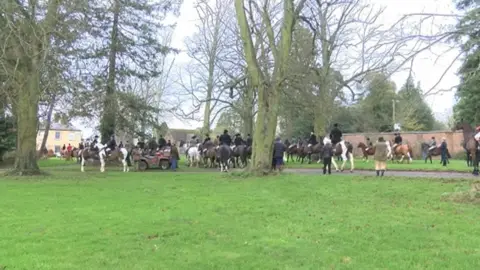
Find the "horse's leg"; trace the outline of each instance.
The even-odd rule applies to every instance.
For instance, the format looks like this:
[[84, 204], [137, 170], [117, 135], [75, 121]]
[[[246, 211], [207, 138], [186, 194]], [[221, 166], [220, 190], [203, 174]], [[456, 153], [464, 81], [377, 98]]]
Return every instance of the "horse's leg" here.
[[352, 153], [348, 153], [350, 161], [351, 169], [350, 167], [350, 172], [353, 172], [354, 170], [354, 160], [353, 155]]
[[122, 161], [123, 168], [123, 172], [127, 172], [127, 163], [125, 158], [124, 158], [120, 161]]
[[101, 162], [100, 170], [101, 172], [105, 172], [105, 161], [103, 157], [100, 157], [100, 164]]
[[84, 172], [85, 160], [83, 157], [81, 160], [81, 172]]
[[402, 163], [403, 163], [403, 161], [405, 156], [403, 153], [399, 162]]
[[332, 164], [333, 164], [336, 171], [337, 173], [339, 171], [338, 168], [337, 164], [335, 160], [335, 157], [332, 157]]

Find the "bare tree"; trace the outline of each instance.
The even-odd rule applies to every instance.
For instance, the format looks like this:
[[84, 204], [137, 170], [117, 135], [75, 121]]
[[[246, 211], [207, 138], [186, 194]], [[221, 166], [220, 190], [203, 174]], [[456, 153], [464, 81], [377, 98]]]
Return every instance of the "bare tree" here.
[[[252, 29], [255, 30], [256, 23], [252, 16], [248, 20], [244, 0], [235, 0], [235, 6], [237, 18], [244, 49], [248, 72], [253, 87], [257, 89], [258, 93], [258, 113], [254, 131], [251, 170], [257, 173], [262, 174], [271, 169], [272, 149], [272, 144], [276, 130], [278, 117], [279, 93], [285, 82], [285, 77], [292, 44], [292, 34], [297, 17], [304, 5], [305, 1], [301, 0], [296, 7], [293, 0], [287, 0], [283, 1], [283, 14], [281, 19], [280, 38], [275, 38], [274, 25], [270, 12], [271, 4], [269, 1], [265, 1], [261, 5], [253, 5], [249, 10], [249, 14], [258, 13], [262, 19], [261, 25], [265, 27], [267, 35], [267, 45], [273, 59], [273, 67], [266, 70], [261, 68], [256, 52], [252, 35]], [[264, 55], [266, 50], [262, 50]]]
[[228, 99], [228, 88], [225, 84], [226, 77], [221, 69], [219, 69], [219, 56], [223, 51], [227, 49], [225, 41], [234, 37], [231, 36], [228, 27], [228, 22], [232, 17], [231, 0], [226, 1], [216, 0], [212, 5], [206, 0], [199, 0], [195, 7], [199, 18], [199, 22], [196, 33], [185, 41], [187, 49], [188, 55], [192, 58], [192, 62], [188, 64], [180, 74], [178, 83], [188, 97], [192, 99], [192, 107], [190, 112], [182, 113], [184, 117], [193, 118], [195, 113], [203, 109], [203, 116], [198, 118], [203, 120], [202, 130], [203, 134], [209, 132], [212, 124], [219, 113], [224, 109], [230, 106]]
[[355, 84], [361, 83], [367, 74], [379, 71], [389, 73], [395, 72], [406, 63], [410, 61], [418, 51], [413, 48], [405, 48], [410, 39], [400, 37], [397, 33], [398, 25], [383, 26], [377, 22], [384, 11], [384, 7], [373, 7], [361, 0], [346, 1], [340, 0], [329, 1], [313, 0], [308, 2], [301, 17], [303, 24], [313, 32], [313, 55], [319, 55], [315, 65], [312, 69], [315, 75], [314, 89], [311, 93], [315, 117], [314, 128], [317, 133], [323, 134], [332, 116], [332, 108], [336, 99], [345, 99], [349, 97], [354, 100], [357, 93], [354, 89]]

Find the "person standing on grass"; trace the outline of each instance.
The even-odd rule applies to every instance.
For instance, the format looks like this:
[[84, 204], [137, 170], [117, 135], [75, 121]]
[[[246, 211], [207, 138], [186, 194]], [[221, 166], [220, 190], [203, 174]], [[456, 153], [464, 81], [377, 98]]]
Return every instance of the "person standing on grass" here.
[[446, 139], [444, 136], [442, 139], [442, 142], [440, 146], [441, 151], [441, 155], [442, 165], [445, 166], [447, 165], [447, 146]]
[[328, 174], [331, 174], [331, 166], [333, 154], [333, 147], [331, 142], [328, 138], [326, 141], [325, 139], [325, 144], [322, 150], [323, 162], [323, 174], [325, 175], [327, 172], [328, 169]]
[[178, 149], [176, 146], [176, 144], [173, 144], [171, 147], [171, 152], [170, 150], [171, 155], [170, 159], [171, 165], [171, 169], [174, 171], [176, 171], [178, 167], [178, 162], [180, 159], [180, 157]]
[[377, 142], [374, 146], [374, 150], [375, 152], [374, 156], [376, 175], [379, 176], [384, 176], [384, 175], [386, 168], [386, 164], [388, 157], [388, 147], [383, 137], [379, 137]]
[[283, 161], [284, 155], [286, 148], [284, 144], [282, 142], [280, 138], [281, 137], [277, 137], [274, 144], [274, 153], [273, 157], [274, 161], [275, 169], [282, 171], [284, 162]]

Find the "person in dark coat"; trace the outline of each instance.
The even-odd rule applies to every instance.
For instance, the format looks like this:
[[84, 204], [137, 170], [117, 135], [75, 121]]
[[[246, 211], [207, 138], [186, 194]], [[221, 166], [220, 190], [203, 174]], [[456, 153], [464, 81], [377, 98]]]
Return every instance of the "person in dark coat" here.
[[392, 148], [392, 149], [394, 152], [397, 146], [402, 144], [402, 138], [400, 134], [401, 133], [395, 133], [394, 136], [395, 134], [394, 140], [394, 144]]
[[176, 171], [178, 167], [178, 162], [180, 159], [180, 157], [178, 149], [174, 143], [171, 147], [171, 157], [170, 155], [171, 169], [174, 171]]
[[275, 142], [274, 145], [273, 157], [275, 169], [282, 171], [283, 169], [284, 161], [283, 163], [284, 154], [286, 150], [286, 148], [279, 137], [277, 137]]
[[171, 147], [172, 145], [171, 140], [168, 140], [166, 146]]
[[79, 150], [83, 150], [85, 148], [84, 144], [84, 140], [82, 138], [81, 141], [79, 144]]
[[332, 144], [330, 140], [325, 140], [326, 144], [324, 145], [322, 150], [323, 164], [323, 174], [325, 175], [327, 172], [328, 170], [328, 174], [331, 174], [331, 168], [333, 153], [333, 148]]
[[161, 150], [162, 149], [166, 146], [166, 141], [163, 136], [164, 135], [160, 135], [160, 137], [158, 141], [158, 146]]
[[252, 146], [253, 141], [250, 134], [247, 134], [246, 145], [248, 146]]
[[318, 143], [317, 141], [316, 134], [315, 136], [314, 132], [311, 132], [310, 138], [309, 138], [308, 142], [308, 146], [313, 146], [317, 144]]
[[232, 144], [232, 140], [230, 135], [228, 134], [228, 130], [224, 130], [224, 133], [220, 136], [219, 140], [221, 145], [226, 145], [230, 146]]
[[442, 138], [442, 142], [440, 146], [441, 153], [441, 157], [442, 165], [445, 166], [447, 165], [447, 147], [446, 138]]
[[333, 126], [333, 128], [330, 133], [330, 138], [332, 145], [335, 145], [341, 141], [342, 137], [342, 133], [338, 127], [338, 125], [336, 122]]
[[243, 140], [240, 134], [238, 132], [235, 136], [234, 143], [235, 147], [237, 147], [243, 144]]
[[211, 141], [210, 136], [209, 138], [209, 134], [204, 135], [206, 136], [204, 140], [203, 144], [204, 146], [206, 142]]

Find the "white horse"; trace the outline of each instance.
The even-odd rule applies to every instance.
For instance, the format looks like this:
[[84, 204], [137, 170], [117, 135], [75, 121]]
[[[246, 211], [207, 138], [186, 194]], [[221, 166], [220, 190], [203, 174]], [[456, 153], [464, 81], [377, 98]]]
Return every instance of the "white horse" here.
[[[104, 145], [98, 142], [95, 146], [98, 150], [99, 148], [98, 155], [100, 162], [100, 170], [101, 172], [105, 172], [105, 162], [107, 158], [107, 151], [111, 150]], [[122, 163], [123, 167], [123, 172], [129, 172], [128, 161], [127, 163], [128, 151], [124, 148], [118, 148], [118, 150], [117, 151], [122, 155], [118, 155], [118, 161], [119, 159]], [[84, 168], [86, 160], [93, 160], [92, 150], [84, 149], [81, 154], [82, 155], [81, 166], [81, 172], [84, 172]]]
[[392, 152], [392, 148], [391, 144], [389, 140], [386, 141], [387, 147], [387, 159], [391, 159], [393, 154]]
[[[333, 150], [334, 154], [332, 158], [332, 163], [336, 171], [342, 171], [344, 170], [344, 167], [348, 158], [349, 162], [350, 160], [350, 171], [353, 172], [354, 168], [354, 162], [353, 153], [349, 152], [344, 140], [341, 140], [339, 143], [341, 147], [342, 150], [340, 155], [341, 155], [343, 161], [342, 162], [342, 166], [341, 164], [340, 170], [338, 168], [338, 166], [335, 160], [336, 154], [336, 149], [334, 148]], [[323, 144], [331, 143], [331, 141], [329, 138], [325, 137], [323, 142], [325, 143]]]
[[199, 150], [200, 143], [197, 144], [192, 146], [191, 145], [187, 152], [187, 156], [189, 163], [190, 167], [192, 167], [194, 163], [198, 168], [199, 163], [201, 160], [201, 154]]

